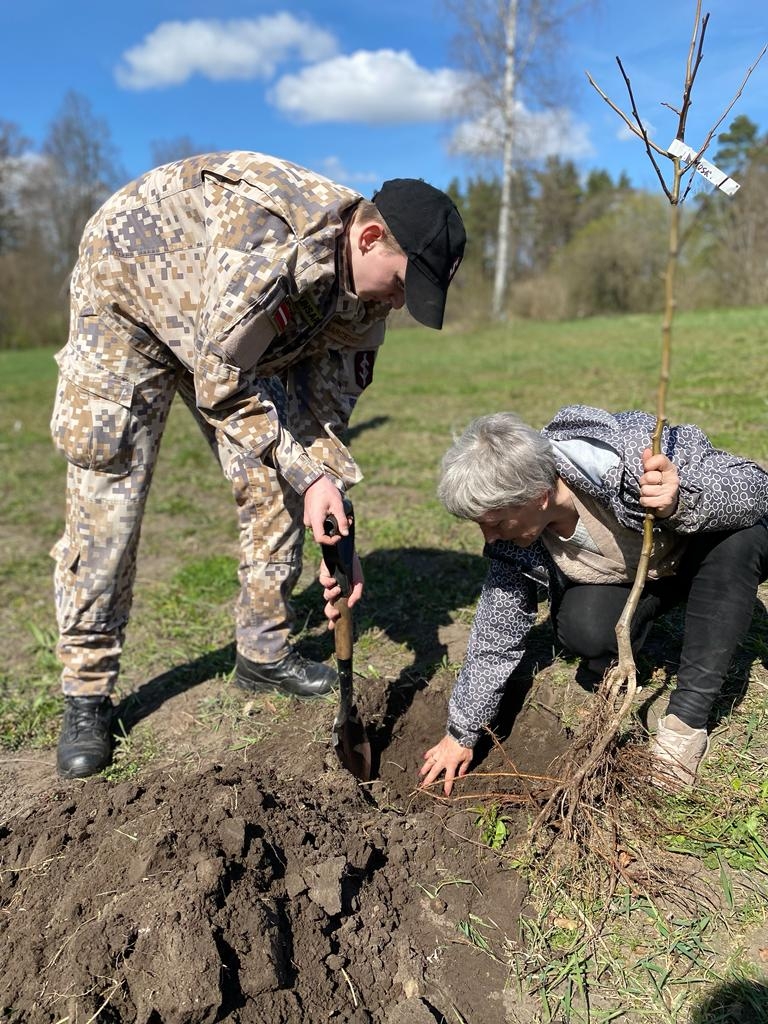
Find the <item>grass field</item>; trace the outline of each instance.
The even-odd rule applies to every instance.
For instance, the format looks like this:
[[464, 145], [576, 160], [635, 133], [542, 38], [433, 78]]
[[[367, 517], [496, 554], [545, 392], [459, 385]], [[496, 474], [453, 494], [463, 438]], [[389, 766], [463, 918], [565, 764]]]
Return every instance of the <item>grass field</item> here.
[[[578, 402], [611, 409], [655, 409], [661, 323], [655, 316], [631, 316], [556, 324], [521, 322], [465, 334], [405, 328], [391, 333], [376, 363], [373, 386], [362, 396], [351, 423], [350, 445], [366, 477], [353, 493], [357, 515], [357, 545], [363, 558], [384, 549], [420, 548], [479, 555], [482, 545], [478, 529], [450, 519], [434, 497], [438, 463], [451, 438], [475, 415], [502, 409], [514, 410], [538, 428], [563, 405]], [[52, 745], [61, 719], [49, 551], [63, 524], [65, 464], [49, 442], [48, 425], [57, 374], [52, 351], [0, 352], [0, 629], [3, 657], [0, 663], [0, 745], [9, 751]], [[232, 640], [231, 604], [236, 591], [236, 521], [228, 488], [181, 403], [172, 410], [145, 520], [134, 609], [125, 655], [125, 688], [169, 666], [178, 652], [181, 662], [219, 652]], [[768, 465], [768, 308], [679, 315], [675, 322], [668, 416], [674, 422], [696, 422], [715, 443]], [[732, 961], [734, 978], [744, 972], [737, 939], [744, 925], [765, 920], [764, 878], [768, 869], [768, 792], [756, 745], [767, 716], [759, 689], [742, 708], [747, 740], [733, 748], [732, 801], [707, 810], [724, 849], [743, 839], [740, 867], [755, 892], [748, 905], [708, 926]], [[402, 580], [383, 579], [373, 566], [358, 621], [361, 649], [370, 653], [389, 641], [371, 628], [378, 605], [386, 601], [390, 615], [408, 615]], [[628, 1019], [675, 1021], [677, 992], [650, 966], [640, 982], [624, 975], [622, 984], [640, 986], [649, 1012]], [[321, 625], [319, 590], [313, 580], [319, 556], [310, 540], [297, 604], [307, 631]], [[136, 759], [154, 757], [151, 735], [133, 738]], [[690, 938], [688, 955], [696, 959], [710, 940], [702, 935]], [[477, 592], [484, 567], [475, 557], [468, 589]], [[667, 947], [682, 940], [671, 922], [665, 923]], [[619, 972], [620, 955], [613, 949], [605, 952], [612, 971]], [[732, 1019], [714, 1012], [702, 1024]], [[472, 601], [455, 614], [472, 616]], [[733, 840], [729, 846], [722, 839], [723, 828]]]
[[[614, 410], [634, 408], [654, 409], [660, 346], [658, 317], [632, 316], [553, 324], [521, 322], [467, 334], [404, 329], [391, 333], [377, 361], [373, 386], [363, 395], [353, 417], [350, 444], [366, 477], [353, 493], [358, 515], [358, 546], [363, 554], [382, 547], [423, 546], [478, 552], [481, 538], [474, 528], [448, 518], [434, 495], [438, 461], [453, 437], [474, 415], [511, 408], [535, 426], [543, 426], [560, 406], [577, 401]], [[0, 353], [0, 522], [4, 537], [0, 557], [3, 635], [11, 640], [4, 670], [15, 687], [31, 683], [29, 650], [53, 629], [48, 551], [60, 533], [63, 514], [64, 461], [53, 449], [47, 432], [57, 370], [49, 350]], [[676, 320], [668, 410], [671, 421], [698, 423], [718, 444], [768, 464], [768, 393], [766, 389], [768, 308], [680, 315]], [[183, 407], [174, 408], [163, 445], [144, 528], [140, 574], [161, 590], [153, 599], [168, 600], [170, 579], [205, 550], [207, 557], [234, 558], [235, 521], [227, 487]], [[133, 637], [142, 628], [140, 615], [134, 615]], [[308, 545], [307, 561], [313, 565], [317, 559]]]

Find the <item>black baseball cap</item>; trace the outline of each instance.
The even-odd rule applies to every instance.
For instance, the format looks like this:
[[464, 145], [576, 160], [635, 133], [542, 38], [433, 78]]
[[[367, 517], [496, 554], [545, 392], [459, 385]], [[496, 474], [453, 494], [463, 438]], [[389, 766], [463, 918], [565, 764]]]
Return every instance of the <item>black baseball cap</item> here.
[[447, 194], [419, 179], [400, 178], [386, 181], [372, 198], [395, 239], [409, 259], [405, 279], [405, 303], [412, 316], [422, 324], [437, 329], [442, 327], [448, 287], [462, 259], [466, 240], [465, 228], [456, 206]]

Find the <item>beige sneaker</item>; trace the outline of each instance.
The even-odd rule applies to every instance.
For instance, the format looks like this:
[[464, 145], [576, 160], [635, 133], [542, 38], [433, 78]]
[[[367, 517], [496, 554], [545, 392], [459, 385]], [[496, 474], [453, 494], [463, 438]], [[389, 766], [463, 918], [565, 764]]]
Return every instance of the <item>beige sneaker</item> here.
[[695, 780], [699, 765], [709, 746], [709, 737], [705, 728], [695, 729], [690, 727], [673, 714], [669, 714], [658, 721], [657, 733], [651, 745], [650, 752], [655, 761], [652, 781], [655, 786], [674, 792], [691, 788]]

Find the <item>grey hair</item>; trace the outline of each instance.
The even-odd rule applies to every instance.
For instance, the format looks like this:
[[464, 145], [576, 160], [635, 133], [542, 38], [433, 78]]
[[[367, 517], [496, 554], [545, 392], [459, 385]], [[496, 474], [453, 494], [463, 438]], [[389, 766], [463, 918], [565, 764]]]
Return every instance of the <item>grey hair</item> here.
[[446, 509], [457, 518], [476, 520], [486, 512], [507, 506], [521, 506], [549, 491], [556, 483], [557, 473], [552, 445], [540, 433], [526, 424], [515, 413], [501, 412], [480, 417], [472, 421], [443, 457], [437, 494]]

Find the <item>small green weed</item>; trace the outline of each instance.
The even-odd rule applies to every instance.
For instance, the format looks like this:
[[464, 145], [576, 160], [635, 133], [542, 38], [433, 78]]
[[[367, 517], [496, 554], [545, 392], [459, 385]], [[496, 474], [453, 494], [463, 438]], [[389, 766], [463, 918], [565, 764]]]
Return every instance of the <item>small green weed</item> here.
[[238, 589], [237, 562], [233, 557], [222, 555], [214, 555], [187, 561], [171, 580], [171, 587], [176, 590], [180, 599], [201, 602], [222, 603], [231, 599], [236, 595]]
[[[236, 738], [232, 741], [237, 745], [232, 749], [242, 749], [259, 741], [278, 723], [284, 721], [292, 715], [294, 698], [280, 693], [247, 696], [233, 686], [224, 686], [216, 694], [199, 700], [196, 716], [198, 721], [213, 731], [230, 730]], [[336, 699], [333, 695], [322, 699], [330, 702]]]
[[465, 938], [471, 944], [498, 963], [502, 962], [493, 950], [491, 944], [484, 933], [494, 929], [498, 932], [498, 926], [493, 922], [488, 922], [473, 914], [469, 914], [467, 919], [460, 920], [457, 924], [457, 929]]
[[479, 828], [482, 842], [495, 850], [501, 850], [507, 842], [509, 835], [508, 823], [510, 819], [502, 813], [498, 805], [493, 804], [486, 806], [476, 806], [468, 809], [476, 815], [475, 825]]
[[[692, 854], [700, 858], [708, 868], [722, 870], [723, 861], [736, 870], [749, 870], [768, 875], [768, 787], [762, 762], [751, 755], [752, 739], [747, 732], [741, 743], [727, 742], [709, 763], [708, 771], [722, 780], [717, 799], [711, 798], [692, 802], [683, 798], [669, 800], [669, 821], [677, 827], [663, 838], [663, 843], [669, 851]], [[739, 724], [734, 720], [734, 733]]]
[[230, 748], [234, 752], [247, 751], [252, 747], [261, 743], [268, 729], [265, 727], [262, 731], [258, 731], [254, 734], [243, 736], [237, 739]]
[[32, 637], [31, 651], [33, 667], [21, 687], [8, 673], [0, 673], [0, 747], [11, 750], [19, 749], [25, 746], [36, 748], [45, 747], [55, 742], [60, 725], [62, 710], [58, 681], [60, 667], [55, 655], [56, 635], [53, 630], [39, 627], [33, 623], [27, 623], [27, 629]]
[[234, 692], [234, 687], [221, 687], [214, 695], [201, 699], [197, 705], [196, 716], [197, 720], [213, 731], [219, 731], [222, 727], [235, 728], [249, 717], [249, 709], [244, 708], [243, 698]]
[[112, 762], [102, 773], [103, 777], [113, 783], [127, 781], [134, 778], [157, 757], [159, 751], [155, 735], [146, 724], [135, 728], [130, 733], [126, 733], [121, 721], [118, 721], [118, 735], [116, 736]]
[[56, 654], [56, 647], [58, 640], [58, 633], [51, 627], [40, 627], [33, 623], [28, 623], [28, 627], [33, 639], [33, 653], [37, 667], [41, 673], [59, 674], [61, 667]]
[[448, 878], [443, 880], [433, 887], [429, 887], [425, 886], [420, 883], [416, 883], [418, 887], [425, 893], [430, 900], [436, 899], [440, 892], [444, 887], [453, 886], [462, 886], [467, 885], [472, 886], [476, 889], [478, 888], [472, 880]]

